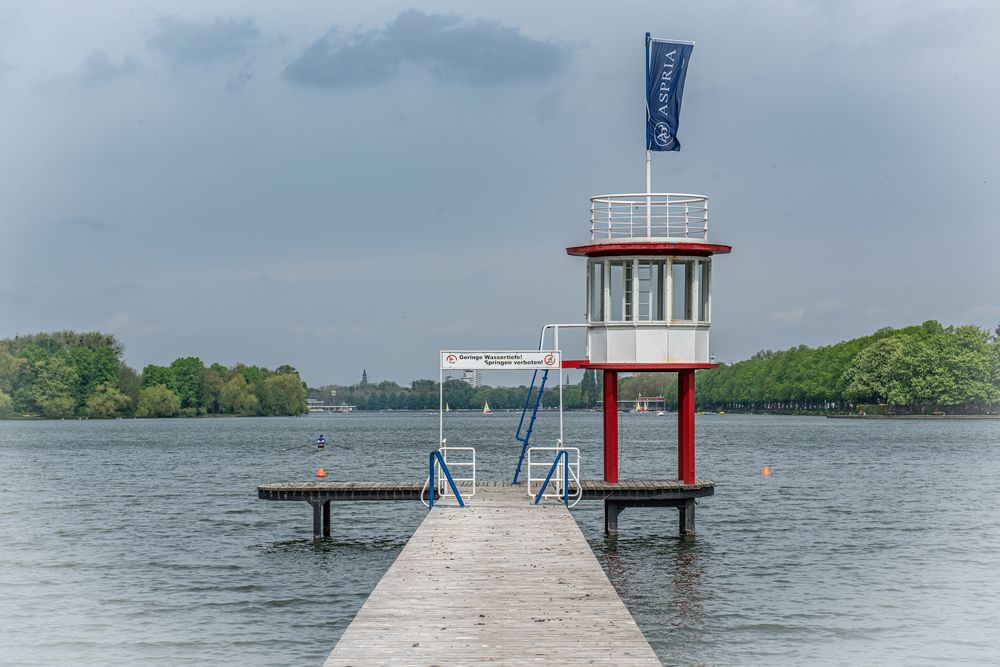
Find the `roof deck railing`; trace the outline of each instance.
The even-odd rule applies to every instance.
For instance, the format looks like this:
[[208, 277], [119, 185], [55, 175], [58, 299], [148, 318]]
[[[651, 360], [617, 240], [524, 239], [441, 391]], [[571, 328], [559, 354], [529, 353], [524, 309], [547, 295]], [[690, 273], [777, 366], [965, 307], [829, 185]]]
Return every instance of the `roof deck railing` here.
[[630, 194], [610, 194], [591, 197], [591, 212], [590, 221], [591, 241], [604, 241], [628, 239], [666, 239], [696, 241], [706, 241], [708, 232], [708, 198], [702, 195], [671, 193], [634, 193]]

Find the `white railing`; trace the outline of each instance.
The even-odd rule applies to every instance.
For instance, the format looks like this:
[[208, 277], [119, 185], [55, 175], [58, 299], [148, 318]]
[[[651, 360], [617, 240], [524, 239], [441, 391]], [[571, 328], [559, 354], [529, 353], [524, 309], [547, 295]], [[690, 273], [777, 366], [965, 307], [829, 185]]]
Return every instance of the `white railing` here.
[[592, 241], [623, 239], [656, 239], [707, 240], [708, 226], [708, 198], [702, 195], [666, 193], [639, 193], [635, 194], [611, 194], [592, 197], [590, 227]]
[[[462, 497], [474, 496], [476, 487], [476, 453], [474, 447], [455, 447], [441, 446], [439, 450], [445, 463], [452, 475], [452, 479], [459, 488]], [[439, 497], [454, 496], [444, 474], [438, 469], [435, 474], [436, 482], [439, 487], [437, 491]], [[471, 482], [471, 490], [467, 492], [467, 485]]]
[[[563, 500], [567, 482], [571, 482], [575, 487], [569, 495], [570, 507], [574, 506], [582, 496], [582, 489], [579, 472], [580, 460], [579, 448], [556, 446], [558, 447], [532, 447], [527, 450], [527, 492], [529, 497], [535, 498], [551, 472], [551, 476], [541, 498]], [[561, 452], [566, 452], [568, 457], [569, 480], [566, 480], [565, 470], [566, 466], [561, 463], [553, 468], [554, 462]]]

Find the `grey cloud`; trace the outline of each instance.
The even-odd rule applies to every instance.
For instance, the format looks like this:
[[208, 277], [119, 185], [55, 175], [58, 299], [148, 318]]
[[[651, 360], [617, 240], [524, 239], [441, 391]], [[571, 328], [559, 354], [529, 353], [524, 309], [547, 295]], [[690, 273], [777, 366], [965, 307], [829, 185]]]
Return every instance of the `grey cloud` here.
[[483, 84], [493, 84], [550, 77], [563, 66], [569, 55], [569, 48], [558, 43], [525, 37], [518, 29], [490, 20], [467, 20], [457, 16], [431, 15], [412, 9], [401, 13], [382, 29], [347, 32], [333, 28], [310, 46], [284, 70], [285, 78], [299, 84], [335, 88], [381, 83], [391, 78], [405, 62], [418, 64], [442, 79], [454, 79]]
[[204, 64], [247, 56], [251, 50], [261, 42], [261, 33], [253, 19], [227, 19], [217, 18], [208, 22], [199, 22], [173, 17], [165, 17], [158, 20], [155, 33], [148, 41], [149, 48], [164, 55], [177, 66]]
[[78, 74], [81, 82], [87, 85], [100, 85], [138, 73], [142, 68], [142, 64], [135, 56], [129, 55], [124, 56], [119, 63], [113, 62], [107, 53], [101, 50], [94, 50], [82, 63]]

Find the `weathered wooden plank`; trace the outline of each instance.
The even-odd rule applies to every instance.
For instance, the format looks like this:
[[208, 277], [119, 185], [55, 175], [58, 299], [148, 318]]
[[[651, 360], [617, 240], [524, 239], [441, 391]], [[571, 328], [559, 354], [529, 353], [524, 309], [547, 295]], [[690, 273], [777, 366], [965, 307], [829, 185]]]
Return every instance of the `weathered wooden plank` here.
[[480, 488], [464, 510], [449, 506], [452, 501], [443, 501], [430, 512], [361, 609], [328, 658], [327, 667], [351, 665], [520, 664], [545, 661], [550, 664], [655, 665], [660, 664], [602, 570], [570, 513], [558, 504], [531, 505], [523, 487], [493, 486]]

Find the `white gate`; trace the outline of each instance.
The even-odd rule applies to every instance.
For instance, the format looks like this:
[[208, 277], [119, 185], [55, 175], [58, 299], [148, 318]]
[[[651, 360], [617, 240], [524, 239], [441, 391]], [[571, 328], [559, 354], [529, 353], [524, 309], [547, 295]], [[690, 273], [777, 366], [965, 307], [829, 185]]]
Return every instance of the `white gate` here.
[[[582, 497], [582, 487], [580, 483], [580, 453], [577, 447], [530, 447], [527, 453], [527, 494], [535, 499], [548, 478], [548, 483], [545, 487], [542, 498], [562, 500], [568, 495], [570, 506], [574, 506]], [[568, 466], [569, 480], [565, 479]], [[559, 456], [565, 451], [565, 458]], [[567, 482], [569, 486], [568, 493], [566, 488]], [[558, 459], [558, 465], [554, 465]]]

